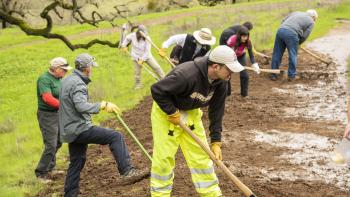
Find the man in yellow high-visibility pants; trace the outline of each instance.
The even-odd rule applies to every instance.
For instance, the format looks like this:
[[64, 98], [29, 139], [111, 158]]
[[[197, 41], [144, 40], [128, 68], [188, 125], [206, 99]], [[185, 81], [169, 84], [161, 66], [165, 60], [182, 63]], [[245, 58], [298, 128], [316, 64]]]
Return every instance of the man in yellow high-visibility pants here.
[[207, 56], [188, 62], [179, 65], [175, 68], [164, 78], [160, 81], [152, 85], [151, 90], [154, 101], [151, 115], [153, 139], [154, 140], [153, 155], [151, 174], [151, 196], [170, 196], [172, 189], [174, 175], [173, 171], [175, 164], [175, 154], [180, 146], [191, 172], [193, 182], [198, 193], [202, 196], [221, 196], [221, 191], [218, 184], [218, 180], [214, 171], [213, 163], [205, 152], [190, 136], [179, 127], [180, 120], [188, 125], [197, 136], [205, 143], [207, 143], [205, 132], [201, 119], [202, 115], [201, 107], [209, 106], [208, 112], [209, 112], [211, 148], [216, 157], [221, 160], [221, 142], [222, 120], [224, 113], [225, 102], [227, 87], [227, 82], [230, 78], [233, 72], [239, 72], [244, 69], [238, 62], [234, 52], [231, 48], [223, 45], [217, 47]]

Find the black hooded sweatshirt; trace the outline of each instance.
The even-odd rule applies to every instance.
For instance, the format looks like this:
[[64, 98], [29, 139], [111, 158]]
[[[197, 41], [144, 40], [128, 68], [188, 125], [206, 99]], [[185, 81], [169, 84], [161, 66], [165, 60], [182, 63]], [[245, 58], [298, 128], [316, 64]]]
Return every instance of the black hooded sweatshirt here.
[[221, 141], [222, 121], [224, 113], [227, 86], [227, 82], [223, 80], [215, 80], [211, 83], [209, 83], [208, 72], [208, 57], [200, 57], [193, 61], [186, 62], [177, 66], [164, 78], [151, 86], [151, 92], [154, 100], [165, 113], [169, 115], [175, 113], [177, 109], [182, 110], [190, 110], [202, 107], [209, 106], [208, 110], [210, 126], [209, 126], [211, 142]]

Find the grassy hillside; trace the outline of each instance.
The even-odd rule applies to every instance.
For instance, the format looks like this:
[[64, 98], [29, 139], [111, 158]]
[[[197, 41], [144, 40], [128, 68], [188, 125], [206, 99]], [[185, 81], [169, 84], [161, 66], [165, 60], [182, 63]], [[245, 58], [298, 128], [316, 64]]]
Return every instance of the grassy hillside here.
[[[138, 103], [144, 96], [149, 95], [149, 86], [155, 81], [144, 71], [142, 80], [144, 88], [137, 91], [133, 90], [133, 65], [130, 58], [116, 50], [101, 46], [95, 46], [87, 50], [70, 51], [62, 42], [54, 40], [47, 40], [37, 37], [27, 36], [16, 28], [12, 28], [0, 31], [0, 82], [1, 86], [0, 93], [0, 149], [0, 196], [22, 196], [35, 193], [42, 186], [35, 180], [34, 171], [42, 150], [42, 141], [36, 118], [37, 101], [36, 96], [36, 80], [39, 75], [47, 70], [50, 59], [59, 56], [65, 57], [73, 65], [75, 55], [86, 51], [96, 56], [100, 67], [94, 70], [90, 89], [90, 93], [93, 101], [105, 100], [114, 102], [124, 110], [130, 109]], [[288, 13], [295, 10], [305, 10], [309, 8], [317, 8], [320, 17], [311, 35], [311, 39], [324, 35], [329, 29], [338, 25], [333, 20], [338, 17], [350, 17], [350, 3], [343, 3], [338, 5], [325, 3], [317, 4], [312, 0], [294, 1], [278, 1], [274, 0], [213, 7], [209, 8], [203, 7], [195, 7], [184, 10], [173, 10], [168, 12], [156, 13], [134, 17], [132, 20], [142, 22], [148, 25], [150, 34], [154, 42], [159, 45], [170, 35], [177, 33], [192, 32], [201, 27], [210, 27], [218, 38], [223, 29], [231, 25], [249, 20], [253, 22], [254, 28], [251, 39], [259, 50], [272, 48], [275, 34], [282, 18]], [[63, 32], [77, 42], [82, 42], [94, 38], [101, 38], [113, 40], [119, 39], [119, 33], [114, 33], [110, 31], [96, 32], [93, 27], [85, 25], [55, 26], [55, 32]], [[66, 169], [66, 151], [60, 151], [59, 156], [60, 166]], [[103, 113], [93, 119], [97, 123], [113, 116]], [[169, 70], [170, 66], [153, 52], [153, 53], [165, 70]], [[107, 23], [100, 28], [108, 28]], [[324, 2], [334, 2], [332, 1], [320, 1]]]

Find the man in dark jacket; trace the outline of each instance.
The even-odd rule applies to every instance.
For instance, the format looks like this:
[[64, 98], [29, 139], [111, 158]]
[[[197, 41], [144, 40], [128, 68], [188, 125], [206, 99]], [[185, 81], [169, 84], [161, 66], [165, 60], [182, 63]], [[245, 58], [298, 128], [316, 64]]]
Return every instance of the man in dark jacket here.
[[[280, 64], [283, 56], [283, 54], [286, 48], [288, 49], [289, 58], [288, 73], [288, 80], [292, 81], [296, 79], [297, 53], [299, 45], [300, 45], [307, 39], [311, 32], [313, 28], [315, 22], [318, 16], [317, 12], [314, 10], [309, 10], [306, 12], [293, 12], [283, 19], [282, 23], [277, 32], [275, 40], [271, 66], [273, 70], [274, 69], [279, 69]], [[276, 74], [271, 74], [270, 79], [274, 81], [278, 79]]]
[[221, 196], [221, 192], [219, 187], [217, 178], [213, 167], [213, 163], [208, 156], [196, 142], [178, 126], [180, 121], [188, 125], [196, 136], [200, 138], [203, 143], [207, 143], [205, 132], [201, 119], [202, 115], [201, 107], [209, 106], [208, 110], [210, 123], [209, 126], [211, 142], [211, 148], [217, 159], [222, 160], [221, 149], [221, 141], [222, 121], [224, 113], [227, 86], [227, 82], [230, 78], [233, 72], [239, 72], [244, 69], [238, 62], [233, 50], [227, 46], [218, 46], [207, 56], [196, 59], [179, 65], [174, 69], [164, 78], [151, 86], [151, 91], [154, 101], [151, 115], [152, 127], [152, 131], [154, 143], [151, 176], [151, 196], [170, 196], [174, 175], [173, 171], [175, 163], [175, 154], [180, 146], [190, 169], [195, 187], [200, 196]]
[[92, 125], [91, 114], [96, 114], [103, 110], [111, 113], [119, 111], [118, 107], [114, 104], [110, 102], [90, 103], [88, 94], [87, 85], [91, 82], [90, 78], [92, 67], [97, 66], [95, 58], [86, 53], [77, 56], [75, 62], [76, 68], [73, 73], [62, 81], [62, 88], [60, 94], [59, 124], [61, 133], [61, 141], [68, 143], [70, 162], [66, 178], [64, 190], [66, 197], [76, 197], [79, 193], [79, 189], [80, 173], [84, 166], [86, 159], [86, 153], [88, 144], [95, 144], [108, 145], [116, 161], [119, 172], [123, 177], [124, 181], [143, 179], [148, 173], [135, 169], [130, 162], [130, 157], [122, 134], [116, 131]]
[[211, 45], [215, 45], [216, 39], [212, 34], [211, 30], [207, 28], [203, 28], [194, 32], [193, 35], [189, 34], [179, 34], [172, 36], [162, 44], [162, 48], [158, 51], [160, 56], [165, 57], [166, 55], [166, 49], [175, 44], [176, 45], [173, 50], [170, 56], [171, 60], [176, 64], [180, 64], [189, 61], [193, 61], [195, 58], [205, 56], [211, 48]]

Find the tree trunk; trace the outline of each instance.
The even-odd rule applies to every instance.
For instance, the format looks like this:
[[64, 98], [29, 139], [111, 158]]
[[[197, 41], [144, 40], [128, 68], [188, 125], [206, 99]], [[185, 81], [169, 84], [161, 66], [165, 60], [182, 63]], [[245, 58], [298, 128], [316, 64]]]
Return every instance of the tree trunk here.
[[2, 29], [3, 29], [7, 28], [7, 24], [6, 21], [1, 21], [2, 25]]

